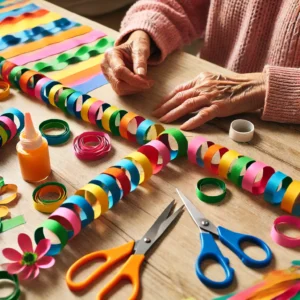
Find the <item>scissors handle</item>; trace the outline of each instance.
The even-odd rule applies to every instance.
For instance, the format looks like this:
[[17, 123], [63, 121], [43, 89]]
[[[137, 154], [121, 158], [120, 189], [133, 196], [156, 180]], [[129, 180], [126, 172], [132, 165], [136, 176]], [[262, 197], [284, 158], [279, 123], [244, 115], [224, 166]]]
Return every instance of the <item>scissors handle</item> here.
[[105, 295], [106, 295], [115, 287], [116, 287], [119, 282], [124, 279], [128, 280], [132, 283], [133, 287], [133, 290], [131, 296], [127, 299], [132, 300], [138, 299], [137, 298], [139, 293], [140, 285], [140, 268], [145, 258], [146, 257], [142, 254], [132, 254], [121, 269], [116, 275], [100, 292], [97, 297], [98, 300], [103, 300]]
[[[219, 226], [218, 228], [219, 236], [220, 241], [225, 245], [239, 257], [243, 263], [245, 265], [251, 268], [261, 268], [265, 267], [271, 263], [272, 257], [272, 253], [270, 249], [266, 243], [262, 240], [256, 237], [251, 235], [243, 234], [231, 231], [223, 227]], [[252, 258], [245, 253], [241, 247], [242, 242], [248, 242], [253, 244], [261, 248], [265, 253], [267, 257], [262, 260], [256, 260]]]
[[[135, 242], [132, 241], [119, 247], [107, 250], [97, 251], [84, 256], [75, 262], [68, 270], [66, 276], [66, 281], [69, 288], [73, 291], [79, 291], [84, 289], [87, 287], [105, 272], [112, 266], [126, 257], [130, 255], [133, 251], [134, 246]], [[80, 269], [83, 266], [91, 261], [99, 258], [103, 258], [107, 260], [84, 280], [80, 282], [75, 282], [72, 280], [74, 273]]]
[[[197, 259], [196, 264], [196, 273], [200, 281], [207, 286], [211, 288], [226, 288], [232, 283], [234, 275], [234, 269], [230, 268], [229, 259], [222, 254], [217, 245], [213, 237], [210, 233], [206, 232], [201, 232], [200, 236], [202, 248], [200, 254]], [[215, 281], [211, 279], [204, 275], [203, 271], [201, 270], [201, 266], [205, 261], [211, 259], [215, 261], [221, 265], [225, 273], [226, 278], [222, 281]]]

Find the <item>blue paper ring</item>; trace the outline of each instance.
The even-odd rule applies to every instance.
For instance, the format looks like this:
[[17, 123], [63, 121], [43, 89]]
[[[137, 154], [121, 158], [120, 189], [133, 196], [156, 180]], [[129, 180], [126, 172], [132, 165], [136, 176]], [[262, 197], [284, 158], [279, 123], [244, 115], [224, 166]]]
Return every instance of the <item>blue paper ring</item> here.
[[[264, 193], [264, 200], [274, 205], [278, 205], [280, 204], [285, 193], [292, 180], [290, 177], [283, 173], [279, 171], [277, 171], [272, 175], [267, 184]], [[282, 185], [280, 189], [279, 191], [278, 189], [281, 183]]]
[[138, 127], [136, 132], [136, 136], [137, 142], [141, 145], [143, 145], [147, 143], [148, 142], [146, 138], [147, 136], [147, 134], [151, 126], [153, 126], [155, 123], [152, 121], [148, 119], [145, 119], [144, 121], [140, 123]]
[[52, 87], [58, 84], [60, 84], [59, 82], [53, 80], [46, 82], [42, 87], [40, 93], [41, 98], [46, 104], [50, 104], [49, 101], [49, 93]]
[[76, 103], [79, 97], [82, 97], [82, 102], [84, 103], [88, 98], [89, 100], [90, 96], [86, 94], [83, 94], [79, 92], [76, 92], [72, 94], [68, 97], [67, 104], [67, 110], [71, 115], [75, 116], [79, 119], [81, 119], [81, 114], [80, 110], [78, 113], [76, 110]]

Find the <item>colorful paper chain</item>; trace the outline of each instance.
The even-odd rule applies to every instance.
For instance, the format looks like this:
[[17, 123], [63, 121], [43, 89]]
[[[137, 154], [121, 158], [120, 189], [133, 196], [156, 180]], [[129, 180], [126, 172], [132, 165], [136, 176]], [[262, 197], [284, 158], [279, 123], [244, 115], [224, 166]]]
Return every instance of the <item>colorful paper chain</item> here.
[[69, 20], [65, 18], [61, 18], [61, 19], [51, 22], [42, 26], [38, 26], [31, 29], [25, 30], [14, 34], [10, 34], [3, 36], [0, 40], [0, 49], [1, 51], [9, 47], [30, 42], [36, 41], [48, 36], [54, 35], [60, 32], [79, 26], [80, 24]]
[[58, 56], [53, 60], [49, 62], [39, 62], [35, 64], [33, 68], [37, 71], [43, 73], [61, 70], [65, 68], [69, 65], [74, 64], [87, 60], [91, 57], [93, 57], [103, 53], [114, 45], [114, 40], [108, 37], [104, 37], [99, 40], [96, 44], [91, 46], [87, 45], [82, 46], [75, 52], [71, 52], [63, 53]]
[[[24, 92], [41, 100], [46, 103], [59, 108], [63, 111], [106, 130], [115, 135], [119, 135], [128, 140], [137, 142], [143, 146], [120, 161], [96, 177], [66, 200], [35, 232], [35, 239], [37, 243], [44, 238], [44, 227], [54, 233], [61, 243], [52, 245], [48, 255], [55, 255], [59, 253], [71, 238], [78, 234], [80, 230], [113, 206], [124, 196], [163, 168], [169, 161], [188, 154], [190, 160], [209, 169], [213, 173], [229, 179], [239, 186], [254, 194], [262, 194], [267, 189], [270, 201], [278, 201], [277, 197], [281, 190], [277, 192], [277, 188], [286, 177], [280, 180], [275, 178], [274, 169], [260, 162], [256, 162], [251, 158], [243, 156], [238, 153], [223, 146], [212, 143], [201, 137], [196, 138], [188, 144], [185, 136], [179, 129], [170, 129], [164, 130], [163, 126], [146, 119], [132, 112], [127, 112], [109, 104], [73, 90], [37, 72], [23, 67], [19, 67], [1, 58], [0, 66], [2, 78]], [[294, 181], [286, 187], [281, 204], [282, 208], [292, 214], [300, 210], [294, 209], [293, 204], [300, 191], [300, 182]], [[199, 149], [204, 142], [210, 145], [203, 158], [199, 156]], [[219, 152], [221, 159], [218, 164], [212, 163], [214, 156]], [[262, 169], [263, 177], [259, 182], [255, 184], [256, 176]], [[177, 149], [172, 148], [169, 142], [172, 138], [177, 144]], [[246, 166], [246, 173], [242, 175], [242, 171]], [[162, 164], [157, 162], [162, 156]]]
[[0, 115], [0, 147], [4, 146], [7, 143], [13, 139], [16, 135], [18, 133], [24, 128], [24, 116], [22, 112], [15, 108], [10, 108], [6, 110]]

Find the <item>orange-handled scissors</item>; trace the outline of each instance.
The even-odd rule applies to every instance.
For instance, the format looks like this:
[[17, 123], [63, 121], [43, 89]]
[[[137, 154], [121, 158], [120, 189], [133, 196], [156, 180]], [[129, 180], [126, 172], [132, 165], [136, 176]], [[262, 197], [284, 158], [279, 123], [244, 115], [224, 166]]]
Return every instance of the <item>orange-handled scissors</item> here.
[[[68, 270], [66, 276], [66, 281], [69, 288], [73, 291], [79, 291], [85, 289], [93, 282], [114, 265], [126, 257], [130, 256], [121, 269], [116, 275], [98, 294], [97, 299], [100, 300], [118, 284], [120, 280], [125, 279], [129, 280], [133, 286], [133, 290], [129, 300], [133, 300], [137, 299], [140, 287], [140, 268], [147, 252], [169, 227], [172, 223], [180, 214], [183, 210], [184, 206], [180, 207], [177, 211], [170, 215], [171, 211], [175, 205], [175, 201], [173, 200], [156, 220], [152, 226], [142, 238], [140, 241], [132, 241], [119, 247], [106, 250], [98, 251], [89, 254], [76, 261]], [[83, 281], [79, 282], [73, 282], [72, 278], [75, 272], [81, 267], [89, 262], [99, 258], [103, 258], [107, 260]]]

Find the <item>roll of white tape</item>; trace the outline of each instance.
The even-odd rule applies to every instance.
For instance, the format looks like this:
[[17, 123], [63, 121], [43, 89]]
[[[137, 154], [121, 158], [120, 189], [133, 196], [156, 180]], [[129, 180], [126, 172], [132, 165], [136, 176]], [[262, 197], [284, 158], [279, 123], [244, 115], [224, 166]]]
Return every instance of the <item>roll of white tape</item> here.
[[229, 135], [231, 139], [237, 142], [248, 142], [253, 138], [254, 132], [254, 124], [249, 121], [242, 119], [237, 119], [232, 122], [230, 126]]

